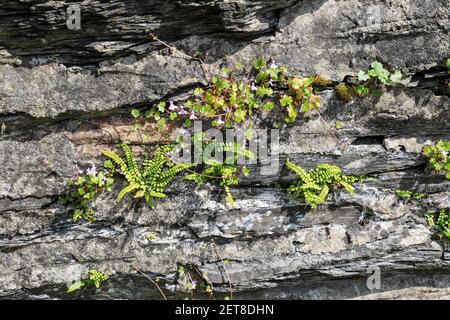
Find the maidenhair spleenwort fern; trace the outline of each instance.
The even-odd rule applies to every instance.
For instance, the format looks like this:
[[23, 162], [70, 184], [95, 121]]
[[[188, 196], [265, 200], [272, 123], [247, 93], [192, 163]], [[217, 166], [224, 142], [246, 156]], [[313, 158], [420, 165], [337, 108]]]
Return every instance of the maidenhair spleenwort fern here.
[[108, 275], [100, 271], [98, 271], [94, 269], [90, 269], [88, 272], [88, 277], [85, 279], [83, 279], [74, 283], [68, 288], [67, 292], [70, 293], [80, 289], [85, 286], [88, 285], [94, 285], [98, 290], [101, 286], [102, 282], [103, 282], [109, 279]]
[[450, 240], [450, 209], [441, 209], [440, 211], [430, 212], [425, 213], [425, 216], [430, 226], [437, 231], [438, 234], [441, 239], [444, 238], [448, 240]]
[[361, 178], [352, 176], [341, 176], [341, 171], [339, 167], [334, 166], [327, 164], [319, 164], [314, 169], [307, 171], [287, 160], [285, 165], [299, 176], [299, 180], [289, 187], [288, 192], [298, 197], [302, 196], [305, 198], [305, 202], [313, 208], [315, 208], [319, 205], [325, 203], [327, 197], [331, 188], [343, 187], [348, 193], [353, 193], [354, 191], [352, 184], [361, 180]]
[[125, 177], [127, 184], [119, 193], [117, 197], [117, 203], [128, 193], [134, 193], [134, 198], [145, 198], [146, 202], [153, 208], [153, 198], [166, 198], [164, 191], [176, 175], [192, 166], [191, 164], [175, 164], [168, 158], [167, 153], [173, 150], [174, 145], [169, 145], [159, 146], [156, 150], [152, 158], [147, 158], [143, 160], [141, 168], [138, 165], [132, 151], [128, 145], [124, 144], [118, 145], [122, 148], [125, 158], [123, 159], [115, 153], [110, 151], [103, 151], [102, 154], [111, 159], [118, 169]]
[[205, 145], [209, 147], [214, 148], [215, 152], [226, 153], [226, 159], [222, 163], [214, 159], [204, 159], [205, 166], [201, 173], [193, 173], [186, 175], [185, 179], [193, 181], [199, 184], [204, 184], [208, 182], [218, 182], [218, 184], [224, 188], [226, 195], [225, 199], [230, 208], [234, 208], [235, 204], [229, 187], [233, 186], [238, 184], [239, 180], [237, 175], [240, 170], [244, 175], [248, 175], [249, 170], [244, 166], [238, 167], [236, 164], [239, 158], [246, 159], [254, 159], [253, 153], [249, 150], [235, 142], [220, 142], [213, 140]]

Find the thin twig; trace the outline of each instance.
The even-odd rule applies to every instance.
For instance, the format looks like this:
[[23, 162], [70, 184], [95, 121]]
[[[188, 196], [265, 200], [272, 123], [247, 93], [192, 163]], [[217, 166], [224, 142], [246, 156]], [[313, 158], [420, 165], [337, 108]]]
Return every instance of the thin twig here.
[[211, 75], [207, 69], [204, 63], [200, 58], [194, 57], [170, 45], [166, 42], [159, 39], [154, 33], [151, 32], [149, 33], [153, 40], [158, 42], [169, 49], [182, 55], [186, 58], [199, 62], [202, 68], [205, 78], [211, 78]]
[[210, 286], [212, 291], [208, 294], [210, 294], [210, 300], [212, 297], [212, 299], [216, 300], [213, 293], [214, 291], [214, 287], [212, 283], [198, 268], [194, 265], [192, 267], [203, 280]]
[[327, 127], [328, 131], [334, 138], [338, 139], [334, 132], [334, 131], [323, 118], [319, 112], [317, 112], [318, 115], [321, 120], [325, 125]]
[[217, 247], [214, 241], [215, 240], [211, 240], [212, 243], [216, 254], [221, 261], [223, 265], [224, 270], [228, 280], [229, 286], [230, 296], [230, 300], [234, 299], [233, 298], [233, 292], [232, 283], [228, 272], [224, 261], [220, 255], [217, 249]]
[[139, 273], [140, 273], [155, 285], [165, 300], [168, 300], [164, 293], [157, 283], [150, 277], [147, 275], [142, 271], [133, 265], [132, 264], [133, 269], [134, 269]]

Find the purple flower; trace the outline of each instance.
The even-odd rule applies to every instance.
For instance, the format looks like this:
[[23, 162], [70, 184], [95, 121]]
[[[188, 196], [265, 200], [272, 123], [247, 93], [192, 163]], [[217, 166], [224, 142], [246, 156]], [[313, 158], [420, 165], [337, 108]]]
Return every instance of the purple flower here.
[[194, 112], [191, 112], [190, 117], [189, 116], [190, 120], [196, 120], [197, 118], [197, 117]]
[[192, 282], [191, 282], [194, 287], [196, 286], [197, 282], [196, 280], [192, 280]]
[[169, 110], [172, 111], [177, 110], [178, 107], [175, 105], [174, 105], [173, 101], [170, 101], [169, 106]]
[[256, 91], [257, 89], [257, 88], [254, 83], [253, 81], [251, 84], [250, 90], [251, 88], [252, 91]]
[[179, 109], [178, 114], [182, 116], [187, 114], [186, 110], [182, 108], [180, 108], [180, 111]]
[[95, 176], [97, 173], [96, 167], [94, 163], [91, 168], [86, 169], [86, 174], [90, 176]]
[[231, 111], [231, 109], [230, 108], [226, 108], [225, 111], [226, 113], [230, 113]]
[[84, 174], [84, 170], [80, 170], [79, 168], [78, 173], [80, 175]]
[[273, 62], [272, 62], [269, 67], [269, 68], [276, 69], [279, 67]]
[[217, 125], [220, 126], [224, 124], [224, 120], [223, 122], [222, 118], [219, 118], [217, 121]]
[[272, 86], [273, 86], [273, 82], [271, 78], [268, 82], [269, 85]]

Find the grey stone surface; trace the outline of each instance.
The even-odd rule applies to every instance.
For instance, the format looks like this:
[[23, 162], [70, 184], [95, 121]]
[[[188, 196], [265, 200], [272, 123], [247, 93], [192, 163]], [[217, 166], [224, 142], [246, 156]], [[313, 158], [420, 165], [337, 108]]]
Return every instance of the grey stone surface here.
[[[178, 264], [192, 264], [207, 273], [219, 294], [227, 294], [229, 276], [239, 298], [275, 298], [318, 299], [341, 298], [393, 299], [418, 297], [447, 298], [450, 285], [448, 249], [431, 231], [422, 215], [428, 209], [450, 207], [450, 182], [424, 171], [425, 161], [419, 154], [422, 144], [450, 137], [448, 74], [442, 66], [448, 54], [448, 4], [445, 0], [375, 1], [180, 1], [83, 1], [82, 31], [68, 31], [65, 26], [66, 1], [5, 1], [0, 9], [0, 243], [0, 297], [41, 299], [60, 298], [159, 298], [157, 291], [142, 276], [136, 275], [133, 265], [153, 276], [161, 276], [167, 294], [174, 298]], [[178, 178], [169, 190], [170, 197], [159, 201], [154, 209], [130, 198], [117, 205], [114, 200], [120, 186], [95, 200], [96, 223], [74, 223], [58, 199], [65, 191], [65, 181], [91, 163], [100, 163], [99, 152], [124, 139], [138, 145], [139, 141], [130, 132], [129, 108], [144, 106], [160, 99], [180, 99], [195, 86], [206, 82], [207, 73], [216, 71], [225, 58], [246, 63], [263, 54], [298, 75], [320, 74], [336, 81], [349, 80], [376, 59], [393, 69], [400, 69], [408, 76], [401, 85], [387, 90], [381, 98], [359, 98], [345, 105], [330, 87], [320, 93], [322, 118], [301, 119], [281, 131], [280, 173], [262, 177], [259, 166], [251, 166], [252, 177], [242, 177], [240, 185], [232, 190], [237, 202], [234, 210], [227, 209], [222, 189], [209, 185], [199, 188]], [[278, 184], [295, 178], [281, 164], [288, 158], [306, 168], [325, 162], [340, 166], [345, 174], [373, 175], [375, 180], [356, 186], [357, 193], [331, 192], [326, 204], [314, 210], [283, 192]], [[112, 276], [102, 290], [80, 292], [73, 296], [65, 295], [66, 285], [84, 276], [90, 267], [105, 271]], [[372, 293], [366, 286], [368, 266], [378, 266], [382, 273], [382, 289]], [[393, 194], [399, 187], [429, 194], [420, 201], [402, 201]], [[148, 38], [148, 28], [180, 51], [170, 50]], [[206, 53], [204, 66], [182, 53], [193, 54], [198, 48]], [[334, 129], [335, 120], [343, 121], [341, 130]], [[157, 236], [153, 242], [144, 238], [151, 232]], [[152, 143], [164, 138], [152, 132]], [[229, 259], [225, 272], [221, 259]], [[260, 126], [271, 119], [260, 119]]]

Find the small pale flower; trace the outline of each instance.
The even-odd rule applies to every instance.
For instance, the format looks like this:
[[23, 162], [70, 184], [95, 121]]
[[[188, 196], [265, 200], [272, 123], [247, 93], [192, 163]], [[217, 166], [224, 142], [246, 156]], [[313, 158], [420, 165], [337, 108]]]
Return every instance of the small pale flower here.
[[178, 133], [179, 135], [183, 135], [189, 132], [185, 129], [181, 128], [182, 129], [178, 129]]
[[226, 108], [225, 111], [226, 113], [230, 113], [231, 111], [231, 109], [230, 108]]
[[257, 88], [254, 83], [255, 82], [252, 82], [250, 88], [252, 91], [256, 91], [257, 89]]
[[182, 116], [187, 114], [187, 113], [183, 106], [181, 105], [179, 108], [178, 114]]
[[272, 62], [269, 67], [269, 68], [276, 69], [279, 67], [273, 62]]
[[90, 176], [95, 176], [97, 173], [96, 167], [94, 163], [90, 169], [89, 167], [86, 171], [86, 174]]
[[174, 105], [173, 101], [170, 101], [169, 106], [168, 110], [169, 109], [171, 111], [177, 110], [179, 108], [175, 105]]
[[217, 125], [220, 126], [224, 124], [224, 120], [223, 122], [222, 118], [219, 118], [217, 121]]
[[190, 115], [189, 119], [192, 120], [196, 120], [197, 118], [197, 117], [193, 111]]
[[269, 85], [272, 86], [273, 86], [273, 82], [271, 78], [268, 82]]

